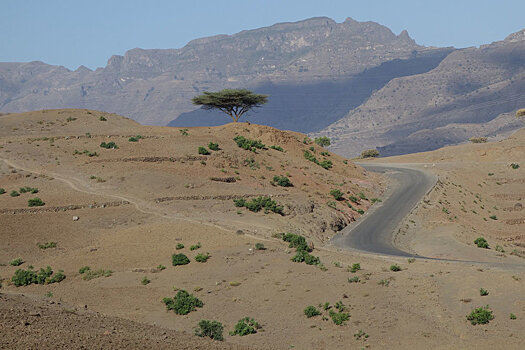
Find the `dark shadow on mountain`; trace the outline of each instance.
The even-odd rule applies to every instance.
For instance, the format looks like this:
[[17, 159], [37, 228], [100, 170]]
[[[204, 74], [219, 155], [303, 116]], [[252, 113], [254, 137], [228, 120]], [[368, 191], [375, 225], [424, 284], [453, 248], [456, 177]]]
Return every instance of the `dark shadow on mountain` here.
[[[412, 58], [403, 60], [399, 59], [389, 61], [354, 76], [311, 83], [307, 82], [285, 83], [269, 83], [248, 87], [257, 93], [261, 93], [270, 95], [268, 104], [245, 116], [242, 120], [286, 130], [292, 130], [306, 133], [318, 131], [324, 128], [343, 117], [351, 110], [362, 104], [375, 91], [380, 89], [390, 81], [395, 78], [428, 72], [437, 66], [453, 49], [443, 49], [419, 54], [415, 51]], [[198, 109], [191, 112], [183, 113], [176, 119], [170, 122], [167, 126], [180, 127], [203, 126], [214, 126], [221, 125], [231, 122], [230, 117], [221, 112]]]

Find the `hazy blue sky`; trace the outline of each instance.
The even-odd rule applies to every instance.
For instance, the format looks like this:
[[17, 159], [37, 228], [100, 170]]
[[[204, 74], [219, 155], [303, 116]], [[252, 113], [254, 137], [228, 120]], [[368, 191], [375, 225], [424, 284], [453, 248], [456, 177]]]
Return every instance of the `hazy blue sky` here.
[[278, 22], [295, 21], [317, 16], [328, 16], [341, 23], [348, 16], [360, 21], [374, 21], [387, 26], [396, 34], [405, 28], [420, 45], [461, 47], [474, 46], [502, 39], [511, 33], [525, 28], [525, 0], [433, 0], [316, 0], [198, 0], [174, 1], [154, 0], [146, 1], [122, 0], [0, 0], [0, 61], [29, 61], [38, 60], [75, 69], [80, 65], [94, 68], [106, 65], [107, 59], [114, 54], [122, 54], [131, 48], [180, 48], [192, 39], [217, 34], [232, 34], [242, 30], [267, 26]]

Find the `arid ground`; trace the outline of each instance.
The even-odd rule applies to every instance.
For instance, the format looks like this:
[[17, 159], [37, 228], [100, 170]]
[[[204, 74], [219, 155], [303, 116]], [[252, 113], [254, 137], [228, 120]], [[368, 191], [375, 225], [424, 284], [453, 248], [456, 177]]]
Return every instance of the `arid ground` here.
[[[0, 349], [74, 348], [281, 349], [418, 349], [521, 349], [525, 341], [525, 211], [521, 211], [525, 193], [525, 133], [523, 129], [501, 142], [455, 146], [437, 151], [374, 161], [417, 165], [439, 175], [438, 183], [401, 225], [395, 239], [397, 245], [417, 254], [442, 260], [400, 258], [338, 250], [328, 240], [384, 199], [392, 182], [314, 144], [305, 135], [244, 123], [186, 129], [144, 126], [114, 114], [83, 110], [50, 110], [0, 116], [0, 187], [6, 191], [0, 195], [0, 276], [3, 282], [0, 291]], [[17, 287], [11, 279], [17, 269], [27, 270], [31, 264], [36, 271], [50, 265], [56, 274], [61, 269], [66, 277], [62, 282]], [[283, 231], [303, 235], [322, 264], [312, 265], [292, 261], [296, 251], [280, 238]], [[201, 300], [204, 306], [184, 316], [167, 310], [161, 299], [173, 296], [184, 289]], [[224, 342], [213, 341], [192, 335], [202, 319], [220, 321], [224, 326]], [[283, 210], [253, 212], [233, 202], [267, 196]], [[257, 333], [245, 336], [229, 335], [239, 319], [249, 316], [262, 326]], [[473, 325], [465, 317], [475, 308], [489, 305], [495, 318], [485, 325]], [[267, 147], [248, 150], [236, 146], [236, 135], [263, 142]], [[337, 303], [351, 317], [340, 326], [330, 319]], [[85, 266], [105, 272], [86, 280], [78, 270]], [[191, 263], [172, 267], [172, 254], [186, 254]], [[312, 304], [322, 313], [308, 319], [303, 310]], [[482, 235], [491, 249], [477, 248], [472, 241]], [[294, 186], [280, 187], [273, 176], [287, 177]], [[39, 198], [46, 204], [29, 208], [28, 199]], [[206, 263], [194, 260], [198, 253], [209, 253]], [[101, 142], [114, 142], [118, 149], [100, 147]], [[338, 201], [329, 192], [338, 188], [343, 196]], [[37, 193], [19, 191], [26, 187], [39, 189]], [[218, 143], [219, 151], [210, 150], [208, 143]], [[18, 267], [10, 264], [17, 257], [23, 261]], [[201, 146], [209, 150], [209, 155], [198, 154]], [[401, 271], [391, 271], [391, 265], [399, 265]], [[360, 270], [349, 271], [358, 262]], [[479, 295], [482, 287], [489, 295]]]

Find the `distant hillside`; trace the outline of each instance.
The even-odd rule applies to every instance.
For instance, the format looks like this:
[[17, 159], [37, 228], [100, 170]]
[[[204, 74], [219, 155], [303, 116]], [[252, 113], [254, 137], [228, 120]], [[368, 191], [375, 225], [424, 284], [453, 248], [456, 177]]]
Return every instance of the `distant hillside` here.
[[438, 67], [426, 73], [392, 80], [383, 88], [374, 94], [363, 104], [350, 112], [343, 118], [323, 130], [320, 134], [330, 135], [333, 140], [333, 150], [341, 154], [356, 155], [363, 149], [377, 147], [383, 155], [394, 155], [436, 149], [445, 145], [462, 142], [473, 136], [493, 136], [515, 130], [524, 124], [510, 113], [525, 105], [525, 30], [511, 35], [504, 40], [477, 48], [470, 48], [454, 51], [443, 60]]

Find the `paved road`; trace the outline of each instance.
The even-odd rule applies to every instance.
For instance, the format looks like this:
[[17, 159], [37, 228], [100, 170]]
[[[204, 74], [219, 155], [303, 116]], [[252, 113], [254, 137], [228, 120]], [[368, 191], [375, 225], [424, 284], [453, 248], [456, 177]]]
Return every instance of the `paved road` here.
[[394, 184], [390, 194], [381, 204], [374, 208], [356, 223], [342, 230], [340, 234], [332, 238], [332, 244], [343, 249], [352, 249], [386, 255], [410, 257], [415, 255], [396, 248], [393, 244], [393, 234], [399, 224], [409, 213], [435, 183], [437, 179], [431, 174], [422, 170], [401, 165], [393, 164], [366, 164], [358, 164], [369, 171], [385, 173], [393, 180]]

